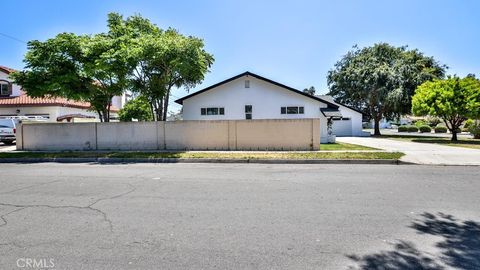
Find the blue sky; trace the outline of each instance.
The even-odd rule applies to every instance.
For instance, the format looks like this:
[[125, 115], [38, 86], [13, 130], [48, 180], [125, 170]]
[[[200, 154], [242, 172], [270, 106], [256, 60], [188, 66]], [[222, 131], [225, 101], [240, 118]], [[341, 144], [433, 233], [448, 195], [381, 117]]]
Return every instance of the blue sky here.
[[[395, 45], [407, 45], [412, 48], [417, 48], [450, 67], [449, 73], [463, 76], [469, 73], [480, 74], [480, 1], [415, 1], [411, 0], [395, 1], [349, 0], [327, 1], [252, 1], [248, 0], [238, 1], [164, 1], [94, 0], [71, 1], [59, 0], [2, 1], [2, 27], [0, 33], [0, 64], [21, 70], [23, 56], [27, 45], [1, 35], [5, 34], [23, 41], [35, 39], [44, 40], [62, 32], [73, 32], [79, 34], [97, 33], [106, 30], [106, 17], [109, 12], [118, 12], [126, 16], [137, 13], [148, 18], [162, 28], [172, 27], [187, 35], [193, 35], [204, 39], [208, 50], [216, 59], [204, 82], [191, 91], [197, 90], [247, 70], [299, 89], [315, 85], [318, 94], [327, 91], [326, 75], [328, 71], [353, 45], [368, 46], [378, 42], [388, 42]], [[185, 89], [178, 89], [173, 94], [176, 98], [186, 94]]]

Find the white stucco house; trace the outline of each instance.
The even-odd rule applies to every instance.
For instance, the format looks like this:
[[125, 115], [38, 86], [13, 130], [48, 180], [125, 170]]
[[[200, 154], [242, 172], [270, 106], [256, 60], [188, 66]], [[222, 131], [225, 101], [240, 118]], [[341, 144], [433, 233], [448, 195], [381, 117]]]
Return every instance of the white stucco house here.
[[[13, 118], [25, 120], [38, 120], [50, 122], [93, 121], [100, 121], [97, 113], [90, 110], [90, 104], [86, 102], [81, 102], [70, 100], [63, 98], [33, 98], [29, 96], [22, 90], [20, 86], [13, 83], [8, 75], [15, 70], [0, 65], [0, 118]], [[117, 112], [126, 102], [128, 97], [126, 93], [122, 96], [115, 97], [112, 101], [111, 116], [116, 117]]]
[[362, 113], [334, 102], [331, 97], [323, 96], [313, 96], [298, 90], [250, 72], [245, 72], [238, 75], [176, 100], [176, 103], [183, 105], [183, 120], [230, 120], [253, 119], [287, 119], [310, 118], [320, 118], [320, 137], [322, 143], [328, 142], [328, 133], [327, 122], [331, 119], [333, 134], [339, 136], [362, 136]]

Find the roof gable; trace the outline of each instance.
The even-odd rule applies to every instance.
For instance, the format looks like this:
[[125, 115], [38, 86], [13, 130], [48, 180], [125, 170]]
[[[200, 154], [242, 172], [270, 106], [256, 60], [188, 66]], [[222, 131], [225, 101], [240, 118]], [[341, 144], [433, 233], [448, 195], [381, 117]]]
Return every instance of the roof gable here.
[[176, 100], [174, 101], [179, 104], [183, 104], [183, 101], [187, 99], [210, 90], [227, 83], [242, 77], [245, 76], [251, 76], [255, 78], [277, 86], [312, 99], [319, 101], [328, 105], [328, 108], [332, 108], [337, 109], [339, 106], [331, 102], [325, 100], [321, 98], [314, 96], [308, 94], [293, 88], [277, 82], [247, 71], [245, 72], [225, 80], [193, 93]]
[[315, 95], [318, 97], [329, 101], [332, 102], [337, 105], [342, 106], [355, 112], [359, 113], [363, 115], [364, 113], [361, 111], [353, 107], [342, 103], [334, 100], [332, 96], [326, 95]]

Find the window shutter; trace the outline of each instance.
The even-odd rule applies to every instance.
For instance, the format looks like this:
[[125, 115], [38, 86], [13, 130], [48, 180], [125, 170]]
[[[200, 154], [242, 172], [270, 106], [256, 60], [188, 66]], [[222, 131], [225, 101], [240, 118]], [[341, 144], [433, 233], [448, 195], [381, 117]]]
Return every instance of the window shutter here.
[[10, 83], [8, 85], [8, 94], [10, 97], [13, 93], [13, 85], [14, 84]]

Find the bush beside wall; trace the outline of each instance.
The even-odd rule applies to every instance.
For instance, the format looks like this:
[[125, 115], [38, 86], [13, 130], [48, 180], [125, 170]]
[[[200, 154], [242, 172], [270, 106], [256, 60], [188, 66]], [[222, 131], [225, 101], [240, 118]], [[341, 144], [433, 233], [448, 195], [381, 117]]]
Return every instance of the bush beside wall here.
[[399, 126], [398, 128], [398, 132], [407, 132], [408, 130], [407, 126]]
[[407, 128], [409, 133], [410, 132], [418, 132], [419, 128], [418, 130], [418, 127], [414, 126], [408, 126]]
[[421, 126], [419, 127], [419, 131], [422, 133], [431, 133], [431, 129], [432, 130], [430, 126], [426, 125]]
[[436, 128], [435, 126], [435, 130], [434, 128], [435, 133], [445, 133], [449, 130], [445, 127], [443, 126], [437, 126]]

